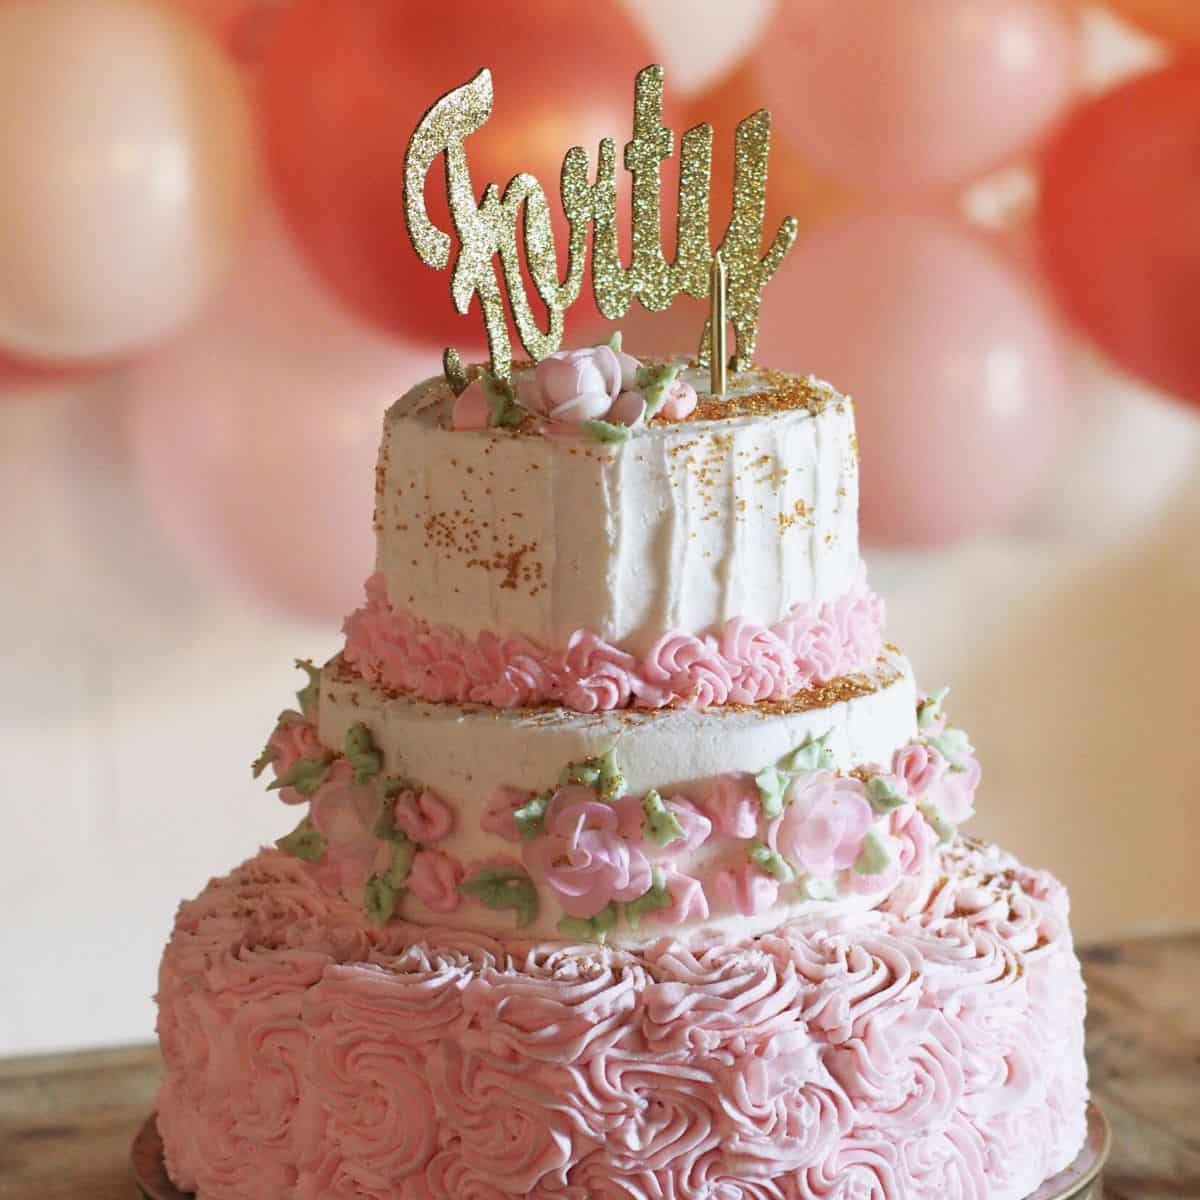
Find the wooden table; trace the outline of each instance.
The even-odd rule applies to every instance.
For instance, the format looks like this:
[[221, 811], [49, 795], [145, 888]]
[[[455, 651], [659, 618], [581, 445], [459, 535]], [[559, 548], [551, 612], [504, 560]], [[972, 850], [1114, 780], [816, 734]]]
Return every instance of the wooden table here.
[[[1106, 1200], [1200, 1200], [1200, 933], [1194, 935], [1134, 940], [1096, 947], [1084, 952], [1090, 1007], [1088, 1047], [1095, 1097], [1113, 1125], [1114, 1148], [1106, 1178]], [[130, 1139], [151, 1108], [159, 1075], [158, 1053], [154, 1046], [0, 1061], [0, 1199], [5, 1200], [135, 1200], [127, 1162]]]

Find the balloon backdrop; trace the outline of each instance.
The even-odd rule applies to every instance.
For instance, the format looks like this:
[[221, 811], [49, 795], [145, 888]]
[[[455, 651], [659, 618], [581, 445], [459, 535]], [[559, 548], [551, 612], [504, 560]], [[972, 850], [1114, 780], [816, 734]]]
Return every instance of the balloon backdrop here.
[[236, 75], [222, 56], [191, 24], [162, 8], [129, 0], [25, 0], [0, 6], [0, 111], [5, 115], [0, 157], [0, 344], [23, 356], [69, 361], [119, 356], [153, 342], [193, 315], [223, 275], [239, 241], [252, 192], [253, 166], [250, 120]]
[[1200, 6], [1193, 0], [1109, 0], [1113, 7], [1122, 15], [1152, 34], [1183, 43], [1200, 44]]
[[1131, 371], [1169, 391], [1200, 402], [1200, 128], [1200, 61], [1187, 60], [1138, 78], [1106, 94], [1078, 112], [1046, 150], [1040, 222], [1044, 260], [1064, 305], [1109, 354]]
[[764, 101], [775, 113], [779, 127], [813, 166], [849, 183], [878, 192], [911, 193], [948, 188], [994, 166], [1036, 140], [1063, 111], [1074, 93], [1080, 62], [1079, 36], [1072, 8], [1062, 0], [887, 0], [808, 0], [783, 4], [757, 55]]
[[[409, 137], [428, 106], [445, 92], [466, 82], [486, 63], [494, 73], [495, 101], [491, 121], [466, 142], [477, 196], [488, 181], [503, 185], [519, 171], [534, 173], [546, 190], [557, 218], [560, 254], [566, 247], [557, 188], [563, 156], [573, 144], [588, 147], [594, 168], [596, 145], [603, 134], [618, 140], [618, 180], [625, 179], [619, 149], [630, 136], [634, 74], [654, 56], [616, 4], [597, 10], [552, 0], [467, 0], [451, 4], [381, 4], [374, 0], [298, 0], [282, 17], [262, 75], [262, 94], [269, 163], [284, 211], [325, 279], [361, 311], [391, 332], [449, 342], [482, 341], [482, 323], [458, 316], [451, 303], [448, 273], [439, 276], [419, 261], [408, 240], [403, 214], [403, 158]], [[427, 189], [431, 219], [449, 230], [441, 169], [435, 165]]]
[[261, 63], [273, 36], [277, 20], [291, 0], [161, 0], [198, 19], [223, 48], [243, 67], [254, 68]]
[[853, 394], [863, 454], [861, 508], [864, 537], [874, 542], [932, 546], [996, 528], [1013, 515], [1041, 479], [1064, 421], [1067, 404], [1062, 356], [1053, 320], [1034, 289], [992, 250], [971, 234], [924, 216], [872, 213], [845, 217], [810, 234], [795, 250], [765, 294], [758, 357], [771, 365], [814, 372]]
[[300, 615], [335, 623], [358, 602], [362, 583], [373, 567], [373, 468], [385, 406], [416, 380], [437, 370], [437, 355], [382, 340], [339, 308], [319, 287], [276, 222], [257, 232], [226, 292], [194, 329], [147, 360], [133, 375], [129, 418], [135, 461], [149, 507], [160, 518], [167, 541], [197, 569], [242, 584], [261, 600]]

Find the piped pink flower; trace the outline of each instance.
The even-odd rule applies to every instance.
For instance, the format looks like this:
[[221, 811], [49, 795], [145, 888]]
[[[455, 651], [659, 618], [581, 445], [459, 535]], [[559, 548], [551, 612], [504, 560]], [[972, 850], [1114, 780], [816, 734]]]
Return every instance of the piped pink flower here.
[[752, 777], [746, 774], [732, 773], [716, 777], [705, 792], [697, 796], [696, 805], [708, 815], [716, 831], [724, 836], [742, 839], [753, 838], [757, 831], [761, 807], [758, 789]]
[[788, 790], [788, 802], [782, 814], [768, 824], [767, 843], [793, 866], [820, 879], [828, 879], [838, 871], [854, 866], [860, 855], [865, 835], [874, 821], [874, 814], [861, 781], [852, 776], [837, 776], [827, 770], [800, 775]]
[[685, 380], [676, 378], [669, 387], [666, 398], [656, 414], [666, 419], [676, 421], [685, 419], [695, 410], [698, 401], [697, 394], [693, 386]]
[[747, 863], [737, 867], [727, 868], [718, 873], [715, 880], [715, 889], [723, 908], [727, 911], [739, 913], [744, 916], [756, 916], [768, 910], [778, 901], [779, 883]]
[[708, 901], [700, 881], [695, 878], [676, 871], [673, 864], [669, 863], [663, 865], [664, 882], [671, 901], [669, 906], [651, 913], [648, 918], [663, 924], [676, 925], [691, 921], [707, 920], [710, 915]]
[[406, 884], [409, 891], [432, 911], [443, 914], [455, 911], [462, 902], [462, 897], [457, 888], [464, 878], [464, 869], [461, 863], [443, 852], [434, 850], [419, 850], [414, 857]]
[[495, 790], [489, 799], [481, 817], [480, 826], [483, 831], [500, 837], [504, 840], [513, 843], [520, 842], [521, 836], [514, 819], [514, 812], [530, 800], [530, 793], [520, 789], [503, 786]]
[[547, 883], [568, 916], [587, 919], [601, 912], [611, 901], [631, 901], [648, 891], [652, 881], [651, 864], [645, 852], [621, 834], [619, 814], [613, 805], [597, 799], [592, 789], [577, 787], [559, 788], [547, 806], [544, 822], [544, 835], [525, 845], [525, 859], [531, 871]]
[[923, 797], [947, 770], [947, 763], [938, 750], [919, 742], [913, 742], [897, 750], [893, 759], [893, 773], [907, 782], [909, 795], [916, 797]]
[[537, 415], [558, 423], [578, 425], [586, 420], [604, 418], [622, 389], [622, 366], [613, 349], [607, 345], [583, 349], [557, 352], [542, 360], [522, 388], [521, 399], [526, 408]]
[[412, 790], [405, 790], [396, 797], [394, 813], [394, 827], [419, 844], [431, 844], [444, 839], [454, 828], [454, 814], [447, 802], [431, 790], [425, 789], [419, 792]]
[[456, 397], [451, 414], [451, 428], [456, 431], [487, 429], [491, 415], [491, 405], [480, 381], [477, 377]]
[[313, 826], [325, 840], [325, 851], [320, 866], [321, 877], [339, 887], [350, 898], [356, 901], [371, 874], [387, 870], [391, 860], [391, 844], [377, 837], [375, 829], [379, 808], [377, 792], [374, 784], [358, 785], [354, 783], [353, 770], [345, 759], [339, 759], [333, 765], [327, 777], [310, 799], [310, 818]]
[[954, 825], [960, 825], [974, 814], [974, 798], [981, 776], [981, 768], [974, 756], [966, 758], [965, 769], [960, 770], [946, 769], [928, 790], [923, 798], [925, 802], [933, 805], [944, 819]]

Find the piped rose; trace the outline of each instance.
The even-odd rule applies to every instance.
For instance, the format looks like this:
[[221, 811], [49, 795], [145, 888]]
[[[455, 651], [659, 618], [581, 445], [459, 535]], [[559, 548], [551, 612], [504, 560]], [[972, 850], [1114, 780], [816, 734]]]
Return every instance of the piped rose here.
[[611, 346], [604, 346], [554, 353], [537, 364], [531, 377], [522, 385], [521, 398], [523, 405], [536, 415], [556, 423], [575, 425], [605, 417], [622, 390], [622, 364]]
[[854, 866], [862, 852], [864, 839], [875, 818], [863, 783], [855, 777], [844, 777], [822, 770], [799, 775], [789, 788], [786, 808], [768, 825], [767, 840], [770, 848], [780, 854], [793, 866], [819, 879], [827, 879], [837, 872]]

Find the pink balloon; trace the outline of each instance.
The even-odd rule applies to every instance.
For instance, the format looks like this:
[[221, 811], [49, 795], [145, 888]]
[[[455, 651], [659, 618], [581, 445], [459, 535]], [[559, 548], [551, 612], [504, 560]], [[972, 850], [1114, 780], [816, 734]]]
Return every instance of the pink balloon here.
[[994, 166], [1037, 139], [1065, 109], [1076, 88], [1082, 56], [1074, 5], [1058, 0], [788, 0], [764, 38], [759, 59], [765, 102], [773, 109], [781, 131], [812, 166], [846, 182], [875, 191], [915, 193], [952, 187]]
[[438, 371], [438, 353], [386, 341], [345, 313], [317, 284], [274, 219], [256, 233], [233, 280], [196, 328], [146, 360], [134, 372], [128, 415], [131, 440], [142, 487], [169, 543], [194, 568], [271, 605], [324, 622], [338, 621], [358, 602], [363, 581], [373, 568], [372, 516], [375, 456], [386, 406], [419, 379]]
[[997, 528], [1016, 513], [1044, 475], [1068, 412], [1065, 364], [1053, 313], [1030, 283], [980, 238], [930, 216], [873, 213], [848, 217], [817, 230], [798, 246], [765, 293], [757, 357], [761, 363], [815, 373], [854, 396], [862, 455], [861, 509], [864, 538], [879, 543], [934, 546]]

